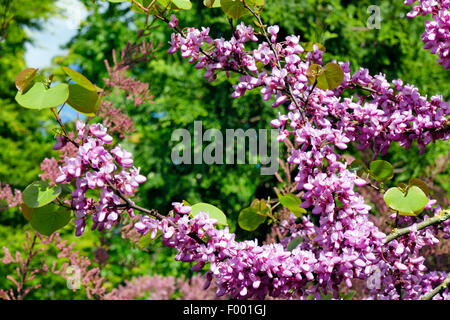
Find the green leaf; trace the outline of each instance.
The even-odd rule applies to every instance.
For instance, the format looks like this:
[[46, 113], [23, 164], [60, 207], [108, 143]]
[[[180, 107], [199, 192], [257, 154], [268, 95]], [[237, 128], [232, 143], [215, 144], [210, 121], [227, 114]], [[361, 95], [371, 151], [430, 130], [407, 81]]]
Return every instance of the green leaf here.
[[270, 207], [269, 206], [264, 199], [258, 200], [259, 199], [255, 199], [251, 204], [250, 207], [254, 207], [257, 211], [258, 214], [265, 216], [269, 215], [270, 211]]
[[84, 114], [88, 116], [94, 116], [99, 108], [101, 100], [100, 96], [94, 91], [87, 90], [87, 89], [77, 84], [69, 84], [69, 97], [67, 103], [72, 107], [79, 112]]
[[257, 207], [253, 207], [246, 208], [241, 211], [238, 217], [238, 223], [240, 227], [244, 230], [249, 231], [253, 231], [257, 229], [266, 219], [266, 216], [259, 214], [258, 213]]
[[336, 88], [341, 84], [344, 79], [344, 73], [342, 69], [339, 64], [333, 63], [328, 63], [325, 67], [322, 74], [318, 76], [317, 81], [317, 87], [324, 90], [328, 89], [331, 90]]
[[44, 235], [49, 236], [54, 232], [60, 229], [66, 225], [70, 220], [70, 212], [66, 208], [57, 206], [58, 205], [51, 204], [39, 208], [33, 209], [33, 213], [31, 219], [31, 225], [35, 230]]
[[67, 84], [58, 84], [48, 89], [41, 82], [37, 82], [24, 94], [18, 92], [15, 98], [18, 103], [23, 107], [33, 109], [39, 109], [50, 108], [55, 107], [62, 104], [66, 101], [69, 96], [69, 89]]
[[203, 2], [206, 7], [211, 8], [216, 8], [221, 7], [221, 3], [220, 0], [204, 0]]
[[396, 187], [391, 188], [386, 191], [384, 195], [384, 200], [388, 206], [388, 207], [402, 215], [416, 216], [421, 213], [424, 209], [429, 200], [424, 192], [420, 188], [416, 186], [411, 186], [406, 192], [406, 194], [402, 192], [402, 190]]
[[[241, 0], [221, 0], [221, 6], [226, 15], [235, 20], [236, 20], [249, 13], [247, 9], [244, 6]], [[254, 3], [254, 1], [247, 1], [246, 3], [250, 8]]]
[[370, 170], [370, 174], [375, 180], [380, 181], [386, 181], [392, 179], [392, 178], [394, 174], [392, 165], [388, 162], [383, 160], [378, 160], [371, 162], [369, 166]]
[[39, 69], [33, 68], [28, 68], [21, 71], [16, 78], [15, 83], [16, 87], [20, 93], [24, 93], [30, 88], [33, 83], [33, 80], [38, 70]]
[[293, 194], [287, 194], [283, 196], [279, 195], [279, 200], [282, 205], [288, 209], [297, 217], [299, 217], [303, 215], [307, 211], [303, 208], [299, 207], [302, 202], [301, 201], [298, 197]]
[[293, 239], [289, 242], [289, 243], [287, 247], [288, 252], [289, 251], [293, 251], [301, 242], [303, 242], [304, 239], [301, 237], [297, 237]]
[[22, 195], [23, 200], [26, 205], [31, 208], [36, 208], [44, 206], [56, 199], [61, 192], [61, 187], [58, 185], [53, 187], [48, 185], [43, 181], [36, 181], [29, 185], [24, 191]]
[[218, 224], [223, 225], [228, 225], [226, 217], [224, 213], [218, 208], [210, 204], [204, 203], [197, 203], [192, 206], [192, 210], [189, 214], [193, 217], [197, 215], [202, 211], [208, 214], [210, 218], [218, 220]]
[[356, 159], [348, 166], [349, 171], [356, 172], [358, 176], [360, 176], [365, 172], [369, 172], [369, 170], [366, 165], [362, 160]]
[[88, 90], [96, 92], [96, 88], [85, 76], [78, 72], [70, 68], [66, 67], [62, 67], [63, 71], [75, 82], [79, 85], [83, 87]]
[[[149, 9], [149, 13], [151, 14], [158, 13], [158, 10], [154, 8], [157, 7], [162, 11], [165, 9], [158, 4], [159, 3], [163, 3], [163, 5], [167, 6], [172, 5], [171, 4], [170, 0], [158, 0], [158, 3], [154, 3]], [[137, 0], [137, 2], [143, 6], [143, 7], [148, 8], [150, 4], [151, 4], [153, 0]], [[130, 10], [141, 13], [145, 13], [145, 11], [143, 10], [134, 3], [133, 3]]]
[[192, 3], [188, 0], [171, 0], [174, 5], [179, 9], [184, 10], [188, 10], [192, 9]]
[[313, 84], [315, 83], [317, 78], [324, 72], [322, 67], [320, 65], [316, 64], [311, 64], [307, 70], [306, 73], [308, 80], [311, 84]]

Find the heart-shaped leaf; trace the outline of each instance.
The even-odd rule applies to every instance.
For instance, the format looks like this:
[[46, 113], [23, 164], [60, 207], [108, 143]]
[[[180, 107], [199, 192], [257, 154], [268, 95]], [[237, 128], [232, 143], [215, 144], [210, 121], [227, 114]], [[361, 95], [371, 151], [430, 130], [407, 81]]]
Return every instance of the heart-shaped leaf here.
[[188, 0], [172, 0], [172, 2], [178, 9], [185, 10], [190, 10], [192, 7], [192, 3]]
[[406, 215], [415, 216], [421, 213], [424, 209], [429, 200], [426, 195], [419, 187], [415, 186], [410, 186], [406, 192], [406, 194], [402, 192], [402, 190], [396, 187], [391, 188], [386, 191], [384, 195], [384, 200], [389, 207], [390, 208], [395, 211], [402, 215]]
[[31, 225], [35, 230], [44, 235], [49, 236], [54, 232], [60, 229], [66, 225], [70, 220], [70, 212], [66, 208], [57, 206], [58, 205], [50, 204], [43, 207], [33, 209], [31, 220]]
[[67, 103], [72, 107], [79, 112], [84, 114], [88, 116], [94, 116], [98, 110], [101, 102], [100, 96], [94, 91], [88, 90], [82, 86], [78, 84], [69, 84], [69, 97]]
[[344, 79], [344, 73], [342, 69], [339, 64], [333, 63], [328, 63], [325, 67], [322, 74], [318, 76], [317, 81], [317, 87], [324, 90], [328, 89], [331, 90], [336, 88], [341, 84]]
[[244, 230], [249, 231], [253, 231], [257, 229], [266, 219], [266, 216], [259, 214], [258, 213], [257, 207], [253, 207], [246, 208], [241, 211], [238, 217], [238, 223], [240, 227]]
[[200, 213], [201, 211], [207, 213], [210, 218], [218, 220], [218, 224], [223, 225], [228, 225], [226, 217], [224, 213], [218, 208], [210, 204], [204, 203], [197, 203], [192, 206], [192, 209], [190, 213], [191, 216], [194, 217]]
[[288, 194], [281, 196], [280, 194], [278, 198], [281, 204], [288, 209], [297, 217], [299, 217], [303, 215], [306, 211], [305, 209], [300, 207], [301, 201], [298, 197], [293, 194]]
[[16, 78], [15, 83], [16, 87], [20, 93], [24, 93], [30, 88], [33, 83], [33, 80], [38, 70], [39, 69], [33, 68], [28, 68], [26, 69], [21, 71]]
[[[221, 6], [226, 15], [235, 20], [236, 20], [249, 13], [242, 3], [242, 0], [221, 0]], [[247, 1], [246, 4], [250, 6], [250, 7], [254, 5], [254, 1]]]
[[22, 195], [23, 200], [26, 205], [31, 208], [36, 208], [44, 206], [56, 199], [61, 192], [61, 188], [59, 185], [53, 186], [55, 187], [50, 186], [43, 181], [36, 181], [29, 185], [24, 191]]
[[63, 71], [75, 82], [86, 89], [92, 91], [96, 91], [96, 87], [92, 84], [92, 82], [85, 77], [85, 76], [78, 72], [70, 68], [66, 67], [62, 67]]
[[49, 89], [46, 88], [43, 83], [37, 82], [26, 92], [23, 94], [18, 92], [15, 98], [18, 103], [23, 107], [33, 109], [39, 109], [50, 108], [55, 107], [62, 104], [66, 101], [69, 96], [69, 89], [68, 85], [63, 83], [55, 85]]
[[380, 181], [386, 181], [392, 179], [394, 173], [392, 165], [388, 162], [383, 160], [377, 160], [372, 162], [371, 162], [369, 166], [370, 170], [370, 174], [375, 180]]

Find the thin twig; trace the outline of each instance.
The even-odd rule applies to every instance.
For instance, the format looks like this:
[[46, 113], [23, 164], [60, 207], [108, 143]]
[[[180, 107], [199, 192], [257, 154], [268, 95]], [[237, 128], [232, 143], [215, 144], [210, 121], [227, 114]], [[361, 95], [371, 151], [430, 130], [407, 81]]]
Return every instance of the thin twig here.
[[446, 279], [437, 287], [433, 290], [427, 294], [421, 297], [421, 300], [430, 300], [436, 295], [447, 288], [447, 287], [450, 283], [450, 273], [449, 273]]
[[[443, 211], [442, 211], [437, 215], [433, 217], [429, 218], [418, 224], [417, 225], [417, 231], [421, 230], [432, 225], [438, 224], [442, 223], [447, 220], [450, 219], [450, 210], [445, 210]], [[396, 229], [390, 234], [386, 237], [386, 239], [385, 243], [388, 243], [399, 237], [407, 234], [411, 232], [412, 228], [412, 226], [403, 228], [399, 229]]]

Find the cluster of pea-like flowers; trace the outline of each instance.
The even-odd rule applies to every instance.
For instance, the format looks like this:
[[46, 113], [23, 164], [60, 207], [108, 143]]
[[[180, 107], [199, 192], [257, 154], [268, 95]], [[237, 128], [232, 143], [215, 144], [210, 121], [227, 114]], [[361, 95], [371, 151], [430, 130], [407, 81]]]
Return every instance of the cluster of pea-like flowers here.
[[450, 69], [450, 0], [419, 0], [419, 4], [415, 6], [416, 0], [405, 0], [404, 5], [412, 5], [413, 10], [407, 14], [408, 17], [413, 18], [419, 15], [423, 15], [432, 14], [432, 20], [427, 20], [425, 23], [425, 31], [422, 35], [422, 39], [425, 44], [424, 49], [430, 49], [430, 53], [434, 54], [438, 54], [439, 58], [437, 61], [446, 69]]
[[[59, 168], [61, 174], [56, 178], [56, 183], [73, 183], [75, 187], [71, 195], [71, 205], [75, 215], [76, 236], [80, 236], [84, 231], [86, 224], [86, 217], [91, 214], [93, 222], [92, 229], [102, 230], [105, 228], [109, 229], [114, 225], [118, 225], [121, 218], [121, 211], [125, 210], [133, 217], [133, 209], [124, 207], [119, 195], [133, 196], [140, 184], [146, 181], [145, 177], [140, 174], [140, 169], [133, 166], [132, 155], [119, 145], [110, 150], [107, 145], [113, 143], [113, 138], [107, 133], [107, 129], [100, 124], [87, 125], [80, 120], [76, 122], [78, 149], [76, 157], [66, 157], [64, 165]], [[54, 149], [62, 148], [69, 141], [64, 137], [60, 135]], [[99, 193], [99, 201], [86, 196], [87, 191], [96, 189]]]
[[[162, 244], [175, 248], [178, 252], [175, 259], [186, 262], [195, 262], [194, 270], [200, 270], [209, 262], [209, 270], [206, 276], [209, 284], [214, 277], [217, 288], [217, 297], [229, 293], [233, 298], [246, 299], [253, 297], [262, 299], [268, 295], [275, 297], [280, 296], [289, 296], [292, 289], [302, 293], [307, 282], [314, 280], [315, 267], [317, 260], [313, 253], [308, 250], [295, 249], [291, 252], [286, 251], [282, 244], [260, 245], [255, 241], [247, 241], [239, 242], [235, 241], [235, 235], [229, 232], [228, 227], [221, 229], [216, 228], [217, 220], [209, 218], [207, 213], [201, 212], [191, 219], [188, 214], [192, 208], [179, 203], [174, 203], [175, 210], [172, 215], [162, 221], [146, 216], [134, 226], [143, 234], [150, 233], [151, 239], [157, 236], [158, 232], [162, 232]], [[202, 243], [191, 237], [195, 233], [199, 238], [204, 239]]]
[[[439, 240], [437, 237], [439, 231], [437, 226], [431, 227], [417, 231], [417, 225], [411, 217], [400, 216], [399, 223], [406, 224], [411, 226], [411, 232], [405, 236], [395, 239], [387, 244], [384, 248], [383, 258], [380, 262], [375, 277], [372, 282], [372, 287], [368, 287], [374, 292], [377, 299], [398, 299], [401, 291], [402, 299], [418, 299], [427, 293], [431, 291], [445, 280], [448, 275], [444, 272], [426, 272], [428, 268], [424, 265], [425, 259], [420, 253], [420, 250], [426, 246], [433, 246], [439, 244]], [[447, 288], [432, 298], [434, 299], [441, 300], [450, 300], [450, 292]], [[382, 286], [383, 290], [379, 290]]]
[[[344, 74], [344, 81], [334, 90], [315, 89], [308, 81], [307, 71], [312, 63], [322, 65], [323, 52], [315, 44], [311, 52], [305, 52], [298, 36], [289, 36], [277, 42], [279, 26], [268, 26], [268, 41], [262, 41], [255, 50], [245, 50], [245, 43], [258, 40], [252, 28], [241, 23], [230, 40], [209, 38], [209, 29], [186, 28], [183, 34], [177, 33], [172, 35], [170, 54], [180, 50], [190, 63], [197, 62], [196, 67], [206, 69], [205, 78], [212, 82], [220, 71], [240, 73], [239, 83], [234, 86], [233, 97], [240, 97], [248, 90], [259, 88], [264, 100], [274, 99], [273, 108], [285, 104], [290, 112], [286, 114], [281, 113], [270, 123], [281, 131], [277, 140], [294, 139], [299, 145], [290, 155], [288, 162], [298, 165], [298, 173], [295, 178], [304, 201], [301, 206], [319, 217], [319, 227], [307, 219], [299, 224], [286, 224], [292, 233], [282, 244], [259, 246], [254, 242], [236, 243], [227, 230], [216, 230], [206, 215], [199, 215], [192, 219], [179, 214], [171, 218], [174, 224], [181, 224], [180, 231], [167, 222], [145, 218], [136, 226], [142, 233], [162, 231], [165, 243], [179, 249], [179, 260], [196, 261], [199, 269], [207, 262], [211, 263], [210, 277], [215, 276], [219, 294], [229, 293], [234, 297], [290, 296], [294, 291], [300, 298], [312, 293], [317, 298], [330, 289], [337, 298], [339, 285], [343, 282], [351, 288], [353, 278], [369, 280], [380, 274], [380, 284], [372, 288], [373, 297], [396, 296], [392, 288], [398, 286], [397, 274], [402, 279], [409, 269], [419, 280], [411, 290], [408, 286], [407, 298], [417, 298], [428, 290], [432, 282], [415, 247], [417, 242], [434, 244], [428, 231], [414, 232], [401, 240], [405, 253], [415, 261], [402, 262], [406, 257], [396, 255], [395, 250], [385, 250], [385, 236], [368, 218], [370, 208], [354, 188], [368, 183], [348, 169], [339, 152], [353, 142], [357, 143], [360, 149], [371, 148], [378, 154], [384, 155], [393, 141], [408, 149], [416, 141], [422, 152], [427, 144], [436, 140], [449, 138], [448, 121], [450, 106], [440, 96], [422, 97], [416, 88], [399, 80], [389, 83], [383, 74], [372, 76], [364, 67], [352, 74], [348, 63], [339, 62]], [[362, 90], [366, 95], [341, 98], [343, 90]], [[199, 244], [187, 236], [196, 232], [208, 239], [206, 245]], [[303, 242], [292, 252], [287, 250], [288, 242], [299, 236]], [[393, 241], [388, 248], [396, 246], [399, 241]], [[301, 110], [306, 115], [307, 121], [302, 117]], [[427, 210], [435, 203], [430, 201]]]

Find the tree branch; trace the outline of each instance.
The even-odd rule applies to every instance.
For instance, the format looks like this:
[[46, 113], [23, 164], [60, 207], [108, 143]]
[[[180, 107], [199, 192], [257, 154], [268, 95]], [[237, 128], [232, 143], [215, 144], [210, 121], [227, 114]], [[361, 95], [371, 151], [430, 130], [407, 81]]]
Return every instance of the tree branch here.
[[[262, 20], [260, 15], [258, 14], [253, 10], [243, 1], [243, 5], [257, 20], [261, 30], [270, 48], [274, 53], [277, 65], [280, 70], [280, 72], [282, 68], [279, 56], [277, 50], [275, 50], [271, 41], [264, 26], [264, 24]], [[298, 102], [293, 93], [291, 85], [288, 80], [286, 83], [287, 89], [286, 93], [291, 99], [292, 100], [299, 111], [303, 121], [306, 121], [306, 116], [303, 109]], [[313, 86], [311, 92], [316, 87], [314, 86]], [[306, 108], [306, 103], [305, 106]]]
[[[417, 225], [417, 231], [418, 231], [425, 228], [435, 224], [439, 224], [449, 219], [450, 219], [450, 210], [443, 210], [437, 215], [431, 218], [429, 218], [418, 224]], [[386, 237], [386, 239], [385, 243], [388, 243], [399, 237], [407, 234], [411, 232], [412, 227], [410, 226], [411, 227], [407, 227], [399, 229], [394, 229], [394, 231]]]
[[447, 278], [437, 287], [433, 290], [427, 294], [421, 297], [421, 300], [430, 300], [436, 295], [445, 289], [450, 283], [450, 274], [448, 274]]

